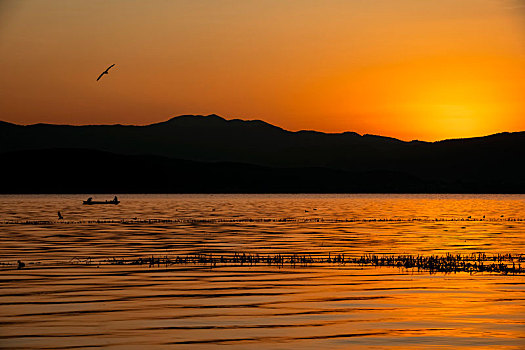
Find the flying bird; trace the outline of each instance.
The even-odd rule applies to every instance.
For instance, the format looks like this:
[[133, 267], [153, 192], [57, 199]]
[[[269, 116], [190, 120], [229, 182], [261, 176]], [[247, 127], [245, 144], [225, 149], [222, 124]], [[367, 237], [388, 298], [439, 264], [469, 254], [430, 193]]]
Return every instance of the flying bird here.
[[113, 67], [114, 66], [116, 65], [114, 64], [111, 65], [103, 72], [98, 76], [97, 81], [99, 81], [104, 74], [108, 74], [109, 69]]

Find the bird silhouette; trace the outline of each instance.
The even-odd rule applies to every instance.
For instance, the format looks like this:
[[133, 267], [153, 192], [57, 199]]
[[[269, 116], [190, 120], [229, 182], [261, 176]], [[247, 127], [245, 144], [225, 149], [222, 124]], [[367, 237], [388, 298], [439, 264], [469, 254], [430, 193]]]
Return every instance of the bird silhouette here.
[[109, 69], [113, 67], [114, 66], [116, 65], [114, 64], [111, 65], [103, 72], [98, 76], [97, 81], [99, 81], [104, 74], [108, 74]]
[[61, 220], [63, 220], [63, 217], [60, 211], [58, 211], [57, 216], [58, 214], [58, 219]]

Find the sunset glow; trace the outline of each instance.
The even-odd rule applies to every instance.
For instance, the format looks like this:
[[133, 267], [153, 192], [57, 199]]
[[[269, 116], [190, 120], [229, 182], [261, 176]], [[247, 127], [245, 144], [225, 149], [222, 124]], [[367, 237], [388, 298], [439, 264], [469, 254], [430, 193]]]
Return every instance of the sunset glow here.
[[0, 248], [0, 348], [11, 349], [292, 349], [442, 349], [483, 350], [524, 348], [525, 288], [525, 0], [0, 0]]
[[[226, 118], [260, 119], [289, 130], [312, 129], [329, 132], [351, 131], [411, 139], [431, 140], [479, 136], [500, 132], [525, 130], [525, 105], [522, 98], [525, 87], [525, 11], [523, 2], [510, 0], [445, 0], [437, 2], [415, 0], [341, 1], [267, 1], [261, 2], [217, 1], [67, 1], [7, 1], [1, 6], [0, 43], [3, 78], [0, 82], [1, 120], [24, 124], [43, 122], [65, 124], [149, 124], [182, 114], [218, 114]], [[115, 67], [106, 79], [94, 81], [100, 72], [115, 62]]]

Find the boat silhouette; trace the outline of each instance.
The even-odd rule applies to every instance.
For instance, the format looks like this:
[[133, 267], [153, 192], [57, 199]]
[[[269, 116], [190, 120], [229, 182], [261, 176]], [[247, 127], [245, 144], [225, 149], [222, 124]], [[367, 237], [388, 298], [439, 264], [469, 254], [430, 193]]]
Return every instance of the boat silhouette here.
[[91, 196], [86, 200], [83, 201], [83, 204], [86, 205], [105, 204], [109, 204], [118, 205], [120, 202], [117, 197], [116, 195], [113, 200], [98, 201], [94, 201]]

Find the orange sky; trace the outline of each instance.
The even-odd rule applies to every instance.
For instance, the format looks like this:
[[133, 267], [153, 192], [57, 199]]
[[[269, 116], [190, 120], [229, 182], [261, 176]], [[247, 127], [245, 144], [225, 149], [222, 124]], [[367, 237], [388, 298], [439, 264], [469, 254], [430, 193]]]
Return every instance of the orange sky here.
[[[42, 122], [76, 124], [146, 124], [165, 120], [179, 114], [218, 114], [226, 118], [261, 119], [289, 130], [313, 129], [330, 132], [352, 131], [410, 139], [432, 140], [483, 135], [504, 131], [525, 131], [525, 3], [521, 0], [316, 0], [199, 0], [118, 1], [98, 0], [17, 0], [0, 2], [0, 120], [26, 124]], [[96, 82], [97, 75], [112, 63], [117, 63], [109, 75]]]

